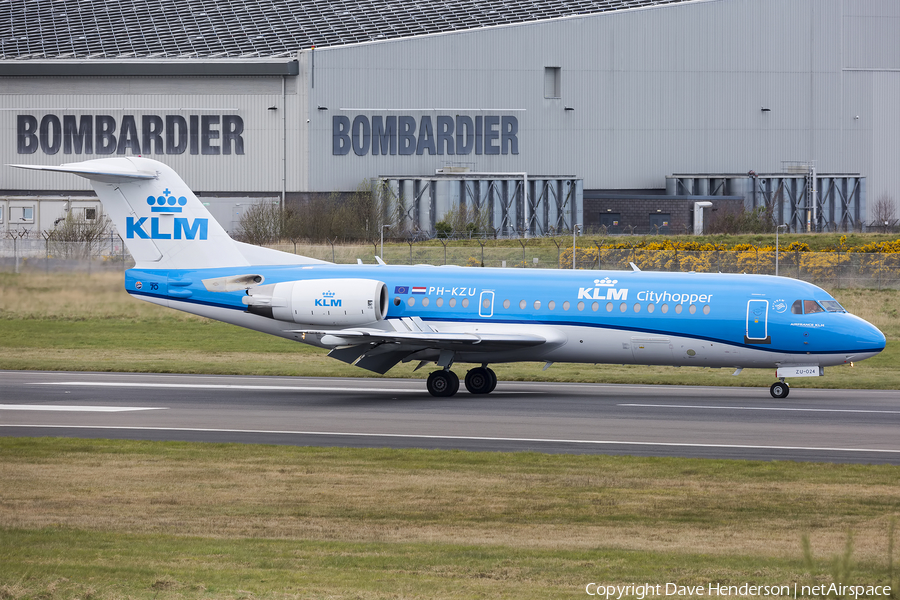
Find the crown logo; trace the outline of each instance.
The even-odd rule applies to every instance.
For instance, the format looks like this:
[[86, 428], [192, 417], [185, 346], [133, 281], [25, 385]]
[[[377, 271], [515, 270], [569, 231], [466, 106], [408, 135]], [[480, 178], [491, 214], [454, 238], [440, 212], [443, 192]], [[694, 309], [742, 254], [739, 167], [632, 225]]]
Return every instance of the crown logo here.
[[331, 291], [328, 291], [323, 293], [323, 297], [326, 298], [333, 298], [335, 295], [335, 293]]
[[152, 196], [147, 196], [147, 203], [151, 208], [151, 212], [160, 213], [181, 213], [183, 207], [187, 204], [187, 200], [185, 196], [175, 197], [167, 187], [161, 196], [156, 197]]
[[617, 282], [617, 280], [612, 280], [608, 277], [601, 280], [599, 279], [594, 280], [595, 286], [599, 286], [610, 287], [614, 286]]

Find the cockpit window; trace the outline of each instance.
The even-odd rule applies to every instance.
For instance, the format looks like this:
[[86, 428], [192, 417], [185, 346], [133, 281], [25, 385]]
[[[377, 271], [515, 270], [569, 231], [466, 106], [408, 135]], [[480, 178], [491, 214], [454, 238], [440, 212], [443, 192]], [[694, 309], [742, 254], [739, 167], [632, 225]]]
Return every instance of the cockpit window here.
[[812, 300], [803, 300], [804, 308], [804, 314], [811, 314], [820, 312], [824, 312], [824, 310], [816, 301]]
[[814, 300], [797, 300], [793, 302], [791, 309], [792, 314], [811, 314], [823, 312], [847, 312], [837, 301], [831, 300], [824, 300], [818, 302]]
[[820, 304], [829, 312], [847, 312], [837, 301], [829, 300], [827, 301], [821, 301]]

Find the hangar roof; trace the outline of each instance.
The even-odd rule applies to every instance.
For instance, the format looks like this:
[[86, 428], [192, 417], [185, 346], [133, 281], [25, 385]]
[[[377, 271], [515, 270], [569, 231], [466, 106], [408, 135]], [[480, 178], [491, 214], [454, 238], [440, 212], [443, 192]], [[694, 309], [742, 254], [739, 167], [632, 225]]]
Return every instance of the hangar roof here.
[[446, 32], [682, 2], [686, 0], [134, 0], [0, 0], [0, 60], [145, 59], [228, 59], [293, 57], [301, 48], [334, 46]]

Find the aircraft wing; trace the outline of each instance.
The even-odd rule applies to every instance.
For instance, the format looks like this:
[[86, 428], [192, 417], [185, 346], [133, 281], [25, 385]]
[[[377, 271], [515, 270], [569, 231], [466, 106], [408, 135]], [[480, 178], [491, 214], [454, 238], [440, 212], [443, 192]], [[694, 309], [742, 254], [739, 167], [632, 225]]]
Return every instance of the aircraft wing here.
[[323, 344], [334, 347], [329, 356], [382, 374], [408, 356], [423, 350], [440, 350], [439, 364], [445, 360], [449, 363], [455, 351], [488, 353], [537, 346], [548, 342], [545, 337], [534, 334], [447, 332], [436, 331], [417, 317], [399, 319], [391, 319], [386, 322], [394, 330], [368, 329], [318, 330], [291, 330], [292, 334], [319, 335]]

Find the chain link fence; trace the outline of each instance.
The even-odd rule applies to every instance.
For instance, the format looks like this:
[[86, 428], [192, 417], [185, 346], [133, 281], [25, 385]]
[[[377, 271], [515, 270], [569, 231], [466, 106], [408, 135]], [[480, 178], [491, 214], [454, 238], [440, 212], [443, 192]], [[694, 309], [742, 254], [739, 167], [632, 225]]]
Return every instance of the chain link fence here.
[[124, 270], [131, 267], [134, 263], [119, 235], [113, 235], [89, 242], [65, 242], [55, 241], [51, 238], [44, 239], [22, 238], [0, 239], [0, 272], [24, 273], [37, 271], [42, 272], [87, 272], [103, 270]]
[[[737, 251], [681, 251], [677, 249], [654, 250], [638, 247], [627, 249], [612, 249], [593, 247], [577, 247], [575, 254], [575, 268], [590, 270], [631, 270], [631, 262], [646, 271], [747, 273], [778, 275], [805, 280], [829, 289], [846, 288], [900, 289], [900, 254], [843, 252], [804, 252], [786, 251], [776, 252], [756, 249]], [[520, 240], [517, 246], [487, 246], [477, 239], [439, 244], [414, 242], [385, 245], [382, 257], [389, 264], [455, 265], [473, 267], [539, 268], [573, 268], [573, 253], [571, 245], [536, 243], [529, 245], [529, 240]], [[89, 243], [63, 242], [41, 239], [0, 239], [0, 272], [87, 272], [105, 270], [125, 270], [134, 264], [121, 239], [116, 235]], [[341, 264], [375, 263], [374, 256], [382, 254], [380, 243], [359, 245], [323, 244], [281, 244], [269, 246], [275, 249]]]

